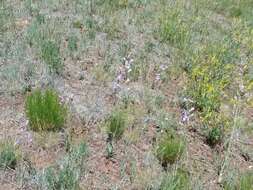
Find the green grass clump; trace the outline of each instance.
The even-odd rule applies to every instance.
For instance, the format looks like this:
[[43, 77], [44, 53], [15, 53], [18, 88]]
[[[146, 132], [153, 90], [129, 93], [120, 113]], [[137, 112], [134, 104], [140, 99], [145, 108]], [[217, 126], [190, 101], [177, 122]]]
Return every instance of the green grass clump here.
[[182, 20], [180, 16], [180, 12], [176, 11], [172, 10], [174, 11], [169, 11], [165, 13], [160, 17], [159, 22], [159, 34], [162, 41], [170, 43], [170, 45], [174, 46], [178, 48], [184, 48], [187, 44], [189, 40], [189, 28], [188, 28], [186, 23]]
[[8, 4], [4, 2], [6, 1], [2, 1], [1, 3], [0, 1], [0, 34], [4, 34], [6, 32], [11, 28], [12, 28], [14, 23], [13, 20], [14, 22], [14, 17], [12, 7], [8, 5]]
[[191, 66], [187, 72], [189, 77], [186, 89], [187, 96], [189, 96], [193, 101], [194, 106], [199, 112], [200, 120], [205, 127], [209, 130], [207, 137], [207, 142], [210, 146], [214, 146], [222, 142], [223, 135], [222, 130], [229, 126], [229, 118], [221, 113], [221, 103], [225, 100], [231, 98], [226, 94], [230, 94], [229, 89], [232, 83], [235, 65], [233, 64], [236, 58], [233, 54], [233, 49], [231, 49], [226, 45], [219, 45], [215, 43], [208, 46], [204, 46], [196, 53], [192, 56], [191, 61]]
[[156, 152], [157, 157], [161, 163], [162, 165], [166, 167], [168, 164], [172, 164], [176, 162], [176, 161], [180, 159], [183, 153], [185, 148], [185, 144], [183, 140], [178, 136], [174, 134], [168, 133], [164, 136], [163, 136], [158, 145]]
[[252, 171], [250, 172], [249, 172], [241, 176], [240, 179], [238, 186], [238, 189], [241, 190], [253, 190], [253, 171]]
[[72, 52], [77, 51], [78, 47], [77, 45], [78, 41], [78, 38], [77, 37], [73, 35], [74, 36], [70, 36], [68, 40], [68, 48], [70, 52]]
[[107, 131], [110, 140], [111, 139], [119, 139], [123, 134], [126, 127], [126, 121], [125, 114], [121, 111], [117, 111], [113, 112], [111, 116], [110, 116], [108, 120]]
[[221, 127], [216, 126], [211, 129], [210, 130], [208, 133], [207, 139], [207, 143], [211, 146], [215, 146], [217, 144], [221, 143], [223, 138], [223, 132]]
[[170, 173], [166, 175], [161, 184], [159, 189], [162, 190], [187, 190], [191, 189], [189, 187], [190, 182], [189, 179], [189, 174], [185, 170], [179, 169], [176, 172]]
[[106, 9], [107, 12], [114, 11], [119, 10], [117, 9], [127, 8], [129, 4], [129, 1], [127, 0], [105, 0], [103, 1], [105, 8], [106, 6], [107, 11]]
[[59, 167], [50, 167], [45, 169], [45, 170], [40, 177], [39, 186], [40, 184], [41, 189], [56, 190], [75, 190], [79, 189], [79, 183], [83, 169], [84, 159], [87, 154], [87, 147], [85, 143], [81, 143], [80, 145], [76, 147], [72, 147], [71, 151], [70, 152], [60, 163]]
[[63, 67], [60, 52], [60, 50], [58, 46], [55, 42], [51, 41], [44, 41], [43, 43], [42, 41], [41, 52], [41, 56], [43, 60], [49, 67], [51, 72], [57, 72], [55, 73], [59, 74]]
[[83, 24], [81, 21], [77, 20], [73, 22], [72, 23], [73, 28], [78, 29], [82, 29], [84, 25]]
[[66, 119], [66, 113], [67, 115], [66, 108], [62, 105], [61, 104], [58, 95], [53, 90], [49, 89], [44, 92], [40, 91], [42, 90], [37, 90], [33, 92], [27, 96], [25, 110], [26, 108], [26, 114], [29, 120], [29, 124], [31, 129], [35, 131], [53, 131], [58, 130], [63, 127]]
[[239, 177], [238, 178], [237, 180], [234, 180], [230, 182], [225, 182], [224, 189], [225, 190], [253, 190], [253, 171], [248, 171], [250, 172], [247, 172], [243, 174]]
[[239, 17], [247, 21], [252, 25], [253, 24], [252, 19], [253, 14], [252, 10], [253, 6], [253, 1], [251, 0], [215, 0], [215, 10], [224, 14], [227, 16], [232, 17]]
[[107, 17], [104, 22], [103, 24], [102, 31], [106, 33], [107, 34], [107, 38], [113, 40], [111, 39], [120, 38], [121, 28], [120, 24], [117, 18], [115, 17], [116, 18]]
[[0, 168], [6, 169], [7, 168], [15, 169], [15, 168], [17, 164], [17, 157], [14, 145], [13, 144], [8, 142], [9, 143], [3, 143], [0, 148]]

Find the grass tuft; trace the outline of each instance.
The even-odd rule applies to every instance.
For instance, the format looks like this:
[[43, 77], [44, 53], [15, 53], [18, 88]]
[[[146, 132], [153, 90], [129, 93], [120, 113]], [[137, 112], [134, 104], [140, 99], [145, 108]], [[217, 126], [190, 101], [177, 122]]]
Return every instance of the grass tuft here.
[[223, 139], [223, 132], [221, 127], [215, 126], [217, 127], [214, 127], [208, 132], [207, 141], [208, 144], [213, 147], [214, 146], [217, 144], [221, 143]]
[[186, 190], [190, 189], [189, 186], [190, 182], [189, 179], [189, 175], [186, 171], [181, 169], [177, 169], [177, 171], [172, 173], [167, 174], [163, 180], [159, 189], [164, 190]]
[[77, 42], [78, 44], [78, 38], [77, 37], [73, 35], [74, 36], [70, 36], [68, 40], [68, 48], [70, 52], [72, 52], [77, 51], [78, 47]]
[[40, 177], [40, 181], [39, 182], [42, 189], [55, 190], [61, 190], [66, 189], [71, 190], [75, 190], [79, 189], [79, 183], [81, 176], [83, 168], [83, 164], [84, 158], [87, 154], [87, 146], [85, 143], [81, 143], [80, 145], [76, 147], [72, 147], [71, 151], [70, 152], [62, 161], [59, 166], [59, 168], [57, 167], [49, 167], [45, 169], [45, 170]]
[[1, 145], [0, 152], [0, 168], [6, 169], [7, 168], [15, 169], [17, 164], [17, 157], [14, 145], [12, 143], [6, 142]]
[[174, 134], [168, 133], [166, 133], [165, 136], [163, 136], [158, 145], [156, 152], [157, 157], [161, 163], [162, 165], [166, 167], [168, 164], [172, 164], [176, 162], [176, 161], [180, 159], [183, 153], [185, 148], [185, 144], [183, 140], [178, 136]]
[[29, 124], [31, 129], [34, 131], [54, 131], [58, 130], [63, 127], [66, 119], [67, 111], [66, 113], [66, 109], [62, 104], [61, 106], [60, 101], [58, 95], [53, 90], [49, 89], [44, 92], [40, 91], [42, 90], [37, 90], [33, 92], [29, 95], [28, 96], [26, 100], [26, 114], [29, 120]]
[[55, 73], [59, 74], [63, 67], [60, 52], [60, 50], [58, 46], [55, 42], [51, 41], [45, 41], [42, 43], [41, 50], [41, 56], [45, 63], [48, 64], [49, 67], [51, 72], [57, 72]]
[[249, 171], [244, 173], [239, 177], [237, 178], [239, 179], [235, 179], [231, 182], [230, 183], [226, 182], [225, 181], [224, 190], [253, 190], [253, 171]]
[[184, 48], [184, 47], [188, 42], [189, 38], [189, 34], [188, 32], [189, 30], [187, 26], [180, 16], [180, 12], [176, 11], [171, 11], [173, 12], [166, 12], [160, 17], [159, 22], [159, 31], [160, 37], [162, 41], [170, 43], [170, 45], [174, 46], [178, 48]]
[[124, 115], [123, 111], [116, 111], [112, 113], [112, 114], [109, 118], [108, 122], [107, 131], [109, 139], [120, 139], [123, 134], [126, 127], [126, 122], [125, 113]]

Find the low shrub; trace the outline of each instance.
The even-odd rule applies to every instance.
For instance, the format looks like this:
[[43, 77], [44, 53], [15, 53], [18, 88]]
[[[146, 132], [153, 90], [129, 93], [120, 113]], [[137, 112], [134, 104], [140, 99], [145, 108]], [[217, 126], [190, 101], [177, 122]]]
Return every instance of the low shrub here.
[[49, 89], [44, 92], [40, 91], [42, 90], [37, 90], [33, 92], [29, 95], [27, 96], [25, 110], [26, 108], [26, 114], [28, 118], [29, 122], [30, 128], [35, 131], [53, 131], [58, 130], [63, 127], [65, 122], [67, 113], [64, 105], [61, 105], [58, 95], [53, 90]]
[[158, 144], [156, 151], [157, 158], [158, 158], [162, 165], [166, 167], [168, 164], [172, 164], [176, 162], [176, 161], [180, 159], [183, 153], [185, 148], [185, 144], [181, 137], [171, 133], [166, 133], [162, 138]]

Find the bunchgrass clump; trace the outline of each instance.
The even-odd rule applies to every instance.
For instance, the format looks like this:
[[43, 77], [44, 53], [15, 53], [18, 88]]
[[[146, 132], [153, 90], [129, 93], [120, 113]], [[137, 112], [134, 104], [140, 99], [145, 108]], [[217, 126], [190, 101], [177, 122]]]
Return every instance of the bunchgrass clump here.
[[224, 182], [224, 190], [253, 190], [253, 171], [249, 171], [244, 173], [243, 174], [235, 179], [231, 180], [233, 181], [227, 182], [229, 181]]
[[185, 143], [183, 139], [177, 135], [170, 132], [167, 132], [162, 138], [158, 144], [156, 151], [156, 153], [157, 157], [163, 166], [165, 167], [169, 164], [173, 164], [174, 163], [180, 159], [184, 151], [185, 147]]
[[41, 56], [43, 60], [49, 67], [51, 72], [55, 72], [55, 73], [59, 74], [63, 67], [60, 52], [60, 50], [58, 46], [55, 42], [49, 40], [47, 41], [42, 42], [41, 51]]
[[241, 1], [233, 0], [216, 0], [214, 4], [215, 4], [214, 9], [215, 7], [215, 11], [217, 11], [230, 17], [239, 17], [243, 19], [252, 23], [252, 19], [251, 19], [253, 15], [252, 11], [253, 5], [252, 0], [245, 0]]
[[93, 17], [88, 17], [85, 22], [85, 26], [87, 30], [88, 33], [87, 34], [89, 38], [89, 39], [93, 40], [91, 39], [95, 39], [96, 36], [96, 32], [98, 29], [99, 28], [97, 23]]
[[107, 34], [107, 38], [113, 40], [111, 39], [120, 38], [120, 36], [121, 28], [117, 19], [118, 18], [113, 18], [109, 17], [105, 19], [104, 25], [102, 29], [102, 31], [106, 33]]
[[66, 120], [67, 111], [64, 105], [61, 104], [58, 96], [56, 92], [50, 89], [49, 89], [44, 92], [40, 91], [42, 90], [37, 90], [33, 92], [27, 96], [25, 110], [26, 108], [26, 114], [28, 118], [30, 127], [33, 131], [54, 131], [58, 130], [63, 127]]
[[6, 1], [1, 1], [0, 4], [0, 33], [3, 34], [9, 30], [9, 29], [13, 27], [14, 22], [13, 22], [14, 20], [13, 9], [12, 7], [8, 5], [9, 4], [4, 2]]
[[189, 173], [182, 169], [177, 169], [177, 171], [169, 173], [165, 176], [161, 184], [159, 189], [162, 190], [188, 190], [190, 189], [189, 184], [190, 184]]
[[213, 147], [214, 146], [221, 143], [223, 139], [223, 132], [221, 127], [217, 126], [216, 126], [212, 128], [211, 128], [208, 133], [207, 138], [207, 143], [211, 146]]
[[81, 143], [80, 145], [76, 147], [72, 147], [69, 154], [61, 161], [59, 166], [46, 168], [40, 177], [39, 185], [42, 189], [55, 190], [61, 190], [66, 189], [71, 190], [75, 190], [79, 189], [79, 183], [83, 169], [84, 159], [87, 154], [87, 146], [85, 143]]
[[126, 127], [126, 116], [124, 112], [122, 111], [114, 111], [110, 117], [109, 118], [107, 124], [107, 131], [109, 139], [120, 139], [123, 134]]
[[69, 37], [68, 42], [68, 50], [71, 52], [77, 51], [78, 47], [77, 45], [78, 39], [76, 36], [73, 35]]
[[103, 2], [107, 12], [112, 12], [123, 8], [127, 8], [128, 4], [129, 6], [129, 1], [127, 0], [104, 0]]
[[13, 144], [9, 142], [4, 142], [4, 143], [0, 145], [0, 168], [4, 169], [8, 168], [15, 169], [15, 168], [17, 164], [17, 156], [15, 148]]
[[189, 31], [188, 27], [185, 22], [181, 19], [180, 12], [178, 11], [176, 11], [172, 10], [174, 11], [170, 11], [163, 13], [164, 14], [160, 17], [159, 24], [159, 34], [162, 41], [167, 42], [171, 45], [176, 47], [179, 48], [183, 48], [188, 44], [189, 36], [188, 30]]
[[253, 171], [249, 172], [248, 172], [244, 174], [241, 176], [239, 181], [238, 188], [240, 190], [253, 190]]

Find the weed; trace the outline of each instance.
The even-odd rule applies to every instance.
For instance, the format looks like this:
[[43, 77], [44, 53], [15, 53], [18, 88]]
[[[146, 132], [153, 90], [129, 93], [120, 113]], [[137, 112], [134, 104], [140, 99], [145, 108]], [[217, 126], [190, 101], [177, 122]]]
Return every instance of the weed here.
[[11, 143], [7, 142], [2, 144], [1, 143], [0, 156], [0, 168], [4, 168], [4, 169], [8, 168], [15, 169], [15, 168], [17, 164], [17, 157], [14, 145]]
[[108, 137], [111, 139], [119, 139], [123, 134], [126, 127], [126, 117], [123, 111], [116, 111], [109, 117], [107, 129]]
[[[223, 48], [217, 47], [209, 47], [206, 49], [202, 50], [200, 54], [193, 58], [193, 62], [192, 67], [189, 74], [189, 82], [187, 86], [187, 91], [188, 93], [195, 103], [195, 105], [199, 110], [202, 114], [203, 120], [210, 120], [214, 112], [219, 112], [223, 93], [231, 82], [231, 78], [233, 71], [233, 65], [228, 63], [226, 58], [228, 50]], [[220, 50], [219, 52], [216, 50]]]
[[41, 56], [45, 63], [48, 64], [49, 68], [50, 68], [51, 72], [57, 72], [55, 73], [59, 74], [63, 67], [60, 52], [60, 50], [58, 46], [55, 42], [51, 41], [45, 41], [42, 43], [41, 50]]
[[234, 58], [231, 54], [233, 50], [228, 50], [228, 47], [221, 45], [218, 47], [216, 43], [215, 45], [211, 45], [202, 49], [195, 55], [193, 55], [191, 67], [188, 71], [189, 77], [187, 88], [187, 93], [193, 101], [194, 105], [193, 105], [200, 113], [200, 118], [203, 124], [209, 131], [207, 137], [207, 142], [210, 146], [214, 146], [222, 142], [223, 134], [223, 130], [229, 125], [229, 121], [228, 116], [221, 114], [221, 102], [225, 99], [224, 95], [228, 89], [232, 82], [232, 77], [234, 69], [234, 65], [233, 64]]
[[178, 136], [174, 134], [170, 133], [166, 133], [165, 136], [163, 136], [159, 143], [157, 148], [156, 151], [157, 158], [158, 158], [162, 165], [166, 167], [168, 164], [172, 164], [176, 162], [176, 161], [180, 159], [183, 153], [185, 148], [185, 144], [183, 140]]
[[62, 104], [61, 106], [60, 101], [58, 95], [53, 90], [49, 89], [44, 92], [44, 94], [41, 90], [37, 90], [33, 92], [29, 95], [28, 96], [26, 100], [26, 114], [29, 120], [29, 124], [31, 129], [35, 131], [46, 131], [50, 130], [54, 131], [60, 129], [64, 125], [66, 118], [66, 109]]

